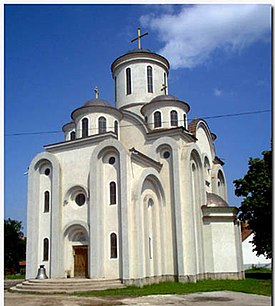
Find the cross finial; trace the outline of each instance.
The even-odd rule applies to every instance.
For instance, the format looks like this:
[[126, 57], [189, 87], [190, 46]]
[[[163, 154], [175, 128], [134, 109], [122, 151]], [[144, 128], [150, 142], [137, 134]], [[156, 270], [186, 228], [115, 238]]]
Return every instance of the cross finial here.
[[138, 40], [138, 49], [141, 49], [141, 38], [146, 35], [148, 35], [148, 32], [147, 32], [143, 34], [141, 34], [140, 27], [138, 27], [138, 36], [130, 41], [133, 42], [137, 40]]
[[164, 95], [167, 95], [167, 90], [166, 92], [167, 86], [166, 84], [162, 84], [161, 92], [162, 91], [164, 91]]
[[99, 95], [99, 90], [97, 86], [96, 86], [94, 90], [95, 91], [96, 99], [98, 99]]

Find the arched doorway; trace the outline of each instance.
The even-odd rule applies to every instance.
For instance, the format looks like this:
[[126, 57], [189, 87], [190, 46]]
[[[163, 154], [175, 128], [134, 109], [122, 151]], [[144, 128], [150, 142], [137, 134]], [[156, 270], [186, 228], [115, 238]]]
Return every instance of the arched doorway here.
[[85, 278], [89, 277], [89, 262], [88, 257], [89, 252], [88, 243], [88, 234], [86, 229], [82, 225], [76, 224], [69, 226], [65, 232], [65, 271], [66, 277]]

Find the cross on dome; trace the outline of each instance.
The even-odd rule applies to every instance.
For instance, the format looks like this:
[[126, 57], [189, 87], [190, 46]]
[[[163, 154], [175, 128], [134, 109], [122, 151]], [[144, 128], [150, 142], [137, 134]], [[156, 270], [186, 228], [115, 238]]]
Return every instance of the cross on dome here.
[[167, 90], [167, 85], [166, 84], [162, 84], [161, 92], [162, 91], [164, 91], [164, 95], [167, 95], [167, 91], [166, 88]]
[[99, 95], [99, 90], [97, 85], [94, 90], [95, 91], [96, 99], [98, 99]]
[[130, 41], [133, 42], [137, 40], [138, 40], [138, 49], [141, 49], [141, 38], [149, 34], [147, 33], [149, 32], [147, 32], [143, 34], [141, 34], [140, 27], [138, 27], [138, 36]]

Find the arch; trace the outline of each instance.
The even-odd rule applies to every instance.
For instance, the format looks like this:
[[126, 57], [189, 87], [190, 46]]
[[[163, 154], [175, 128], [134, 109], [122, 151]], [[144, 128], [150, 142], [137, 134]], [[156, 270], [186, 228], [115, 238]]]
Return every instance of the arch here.
[[154, 119], [154, 128], [157, 128], [162, 126], [162, 116], [160, 111], [155, 111], [153, 115]]
[[[97, 161], [109, 152], [116, 152], [118, 159], [118, 174], [120, 181], [117, 191], [117, 195], [119, 199], [119, 205], [117, 206], [118, 218], [118, 246], [119, 260], [118, 265], [119, 273], [118, 278], [129, 278], [130, 273], [129, 268], [129, 249], [128, 214], [129, 199], [127, 192], [121, 192], [129, 189], [127, 176], [130, 166], [128, 161], [129, 157], [123, 145], [116, 139], [109, 139], [103, 141], [98, 144], [91, 154], [90, 163], [89, 189], [90, 191], [90, 203], [101, 203], [101, 194], [97, 191], [101, 189], [101, 184], [100, 179], [102, 176], [101, 165]], [[90, 234], [89, 239], [92, 246], [90, 254], [90, 269], [92, 277], [99, 278], [104, 276], [104, 268], [101, 259], [105, 252], [100, 235], [103, 229], [102, 218], [104, 215], [102, 205], [95, 205], [91, 204], [88, 211], [90, 223]], [[122, 240], [123, 242], [123, 249], [122, 246]]]
[[73, 237], [73, 233], [74, 231], [76, 232], [83, 231], [88, 240], [88, 236], [89, 230], [87, 223], [84, 222], [80, 220], [75, 220], [77, 221], [72, 221], [66, 224], [64, 228], [63, 229], [63, 237], [64, 237], [68, 236]]
[[171, 112], [170, 110], [170, 126], [173, 127], [177, 127], [178, 125], [178, 112], [176, 110], [172, 110]]
[[[63, 248], [62, 246], [63, 242], [59, 234], [60, 218], [61, 214], [60, 197], [61, 199], [60, 180], [60, 165], [58, 159], [52, 154], [48, 152], [41, 152], [32, 161], [29, 167], [28, 174], [28, 191], [27, 224], [28, 222], [27, 235], [29, 238], [27, 241], [27, 252], [26, 256], [27, 258], [26, 277], [31, 278], [35, 278], [37, 271], [37, 267], [42, 257], [42, 249], [38, 255], [37, 247], [41, 243], [38, 231], [33, 231], [32, 228], [39, 228], [40, 217], [39, 216], [39, 211], [37, 208], [37, 199], [43, 199], [43, 194], [41, 198], [40, 178], [39, 180], [41, 166], [48, 165], [51, 170], [50, 176], [51, 184], [50, 194], [51, 214], [51, 220], [50, 227], [51, 235], [55, 237], [55, 240], [51, 242], [51, 247], [50, 254], [51, 258], [60, 257], [60, 261], [56, 262], [49, 259], [49, 277], [61, 277], [64, 272], [61, 262], [63, 262], [62, 253]], [[43, 204], [40, 202], [41, 206], [43, 210]]]
[[98, 119], [98, 132], [99, 134], [106, 133], [106, 123], [107, 121], [105, 117], [104, 116], [100, 116]]
[[147, 66], [147, 89], [149, 93], [153, 93], [153, 81], [152, 66]]
[[227, 186], [226, 179], [223, 168], [222, 167], [220, 164], [213, 164], [211, 172], [211, 176], [212, 192], [220, 196], [226, 201], [227, 201]]

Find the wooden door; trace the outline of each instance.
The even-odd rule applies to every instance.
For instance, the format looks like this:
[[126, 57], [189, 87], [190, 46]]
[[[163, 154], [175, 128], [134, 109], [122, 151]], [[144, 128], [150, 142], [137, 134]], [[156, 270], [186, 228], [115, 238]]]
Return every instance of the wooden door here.
[[81, 277], [83, 278], [88, 277], [88, 247], [86, 246], [75, 246], [74, 249], [74, 277]]

